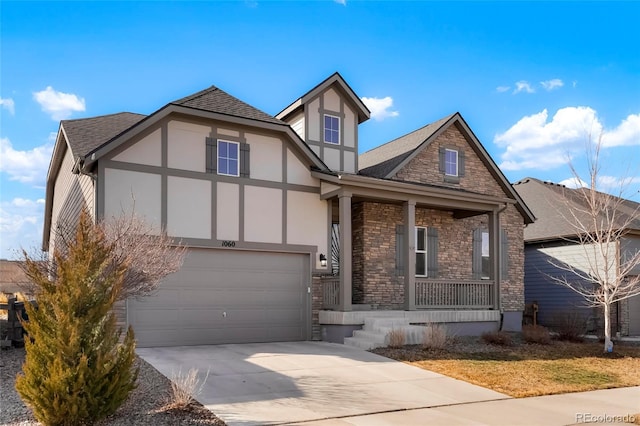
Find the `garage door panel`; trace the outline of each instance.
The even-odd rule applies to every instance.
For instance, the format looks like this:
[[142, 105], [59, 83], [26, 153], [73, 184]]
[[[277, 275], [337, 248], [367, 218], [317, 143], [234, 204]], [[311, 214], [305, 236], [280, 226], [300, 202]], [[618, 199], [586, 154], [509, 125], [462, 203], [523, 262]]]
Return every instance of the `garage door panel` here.
[[234, 251], [207, 249], [191, 249], [186, 257], [183, 268], [163, 282], [155, 295], [141, 300], [130, 300], [128, 304], [128, 317], [135, 330], [139, 347], [254, 342], [303, 340], [307, 338], [309, 321], [307, 288], [310, 277], [308, 268], [309, 260], [307, 255]]

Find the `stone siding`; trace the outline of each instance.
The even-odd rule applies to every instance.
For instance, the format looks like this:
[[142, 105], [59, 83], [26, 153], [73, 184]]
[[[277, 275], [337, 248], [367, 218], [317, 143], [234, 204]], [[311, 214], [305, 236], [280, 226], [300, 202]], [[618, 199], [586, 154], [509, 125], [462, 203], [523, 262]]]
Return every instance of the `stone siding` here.
[[[506, 196], [504, 191], [457, 127], [452, 125], [441, 134], [425, 148], [416, 155], [407, 165], [397, 172], [393, 179], [412, 182], [417, 182], [461, 189], [473, 192], [494, 196]], [[439, 147], [455, 148], [460, 152], [464, 152], [465, 162], [464, 176], [459, 178], [459, 183], [444, 183], [444, 174], [439, 171]]]
[[[354, 285], [353, 302], [370, 305], [375, 309], [404, 309], [404, 277], [397, 275], [395, 261], [396, 225], [403, 223], [403, 208], [399, 205], [364, 202], [355, 207], [353, 248], [354, 266]], [[453, 212], [416, 207], [416, 226], [434, 227], [438, 229], [438, 263], [440, 279], [449, 279], [472, 280], [472, 245], [474, 228], [488, 228], [488, 215], [482, 215], [458, 220], [454, 219]], [[524, 255], [522, 229], [524, 220], [512, 205], [501, 215], [501, 227], [505, 229], [509, 239], [509, 277], [501, 284], [501, 296], [502, 308], [506, 311], [522, 311], [524, 307], [523, 263]]]

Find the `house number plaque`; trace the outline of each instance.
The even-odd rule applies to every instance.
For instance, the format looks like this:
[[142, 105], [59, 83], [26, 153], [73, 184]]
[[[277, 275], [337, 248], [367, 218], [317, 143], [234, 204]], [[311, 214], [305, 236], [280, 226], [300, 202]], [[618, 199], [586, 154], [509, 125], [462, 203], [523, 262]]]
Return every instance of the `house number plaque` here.
[[235, 241], [228, 241], [224, 240], [226, 241], [222, 241], [221, 245], [223, 246], [221, 247], [235, 247], [236, 243]]

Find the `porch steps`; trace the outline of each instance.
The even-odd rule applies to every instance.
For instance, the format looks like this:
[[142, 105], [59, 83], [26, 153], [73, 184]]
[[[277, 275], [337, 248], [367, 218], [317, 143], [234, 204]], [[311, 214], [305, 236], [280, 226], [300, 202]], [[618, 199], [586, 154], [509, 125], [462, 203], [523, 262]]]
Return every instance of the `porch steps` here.
[[403, 330], [405, 334], [405, 344], [422, 344], [424, 331], [425, 327], [421, 326], [410, 325], [408, 318], [366, 318], [364, 321], [364, 326], [362, 330], [355, 330], [352, 337], [344, 338], [344, 345], [360, 348], [367, 350], [388, 345], [388, 333], [393, 330]]

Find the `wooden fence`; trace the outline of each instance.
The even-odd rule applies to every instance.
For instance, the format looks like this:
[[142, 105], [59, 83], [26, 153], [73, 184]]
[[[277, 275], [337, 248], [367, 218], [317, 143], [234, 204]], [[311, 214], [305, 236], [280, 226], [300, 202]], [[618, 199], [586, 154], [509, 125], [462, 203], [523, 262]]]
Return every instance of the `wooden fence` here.
[[22, 346], [24, 342], [23, 337], [23, 328], [20, 319], [23, 318], [24, 302], [18, 302], [15, 297], [12, 296], [8, 298], [7, 303], [0, 303], [0, 310], [7, 310], [7, 320], [0, 320], [0, 348], [15, 346]]

